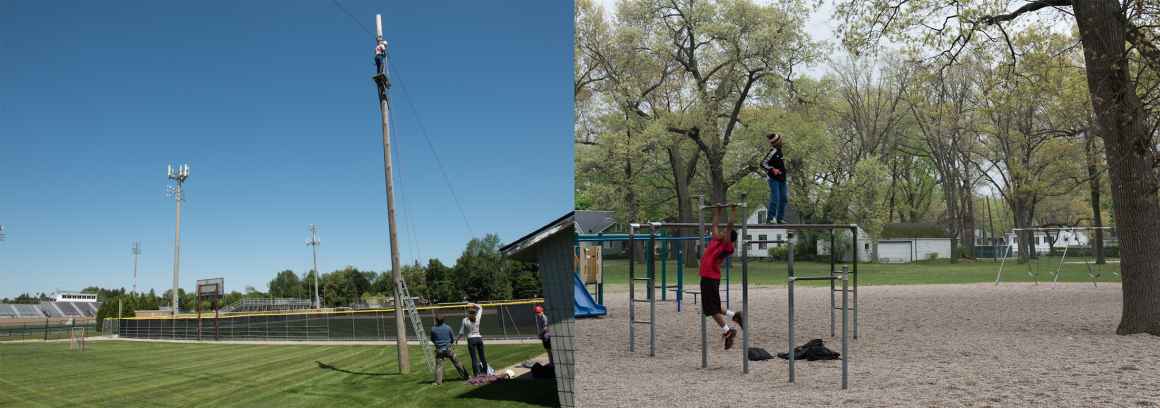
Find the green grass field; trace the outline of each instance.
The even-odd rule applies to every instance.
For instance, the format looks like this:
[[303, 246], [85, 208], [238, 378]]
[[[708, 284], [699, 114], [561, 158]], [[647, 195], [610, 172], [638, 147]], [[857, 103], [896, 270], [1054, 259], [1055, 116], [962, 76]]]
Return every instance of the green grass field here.
[[[69, 351], [67, 343], [0, 344], [0, 407], [67, 406], [341, 407], [348, 406], [433, 407], [519, 407], [556, 405], [555, 383], [549, 380], [508, 381], [486, 386], [468, 386], [448, 367], [443, 386], [434, 386], [432, 376], [426, 372], [420, 347], [411, 347], [412, 375], [398, 375], [395, 347], [384, 346], [270, 345], [185, 344], [111, 341], [90, 341], [85, 352]], [[543, 350], [539, 344], [522, 345], [492, 345], [487, 348], [489, 363], [498, 370], [541, 354]], [[457, 347], [457, 355], [470, 366], [465, 347]], [[321, 369], [317, 361], [333, 367]]]
[[[907, 264], [891, 264], [859, 263], [859, 285], [948, 284], [994, 282], [1000, 264], [989, 260], [952, 262], [945, 261], [929, 261]], [[1044, 257], [1026, 264], [1009, 259], [1003, 268], [1002, 282], [1030, 282], [1034, 279], [1027, 274], [1029, 267], [1038, 269], [1040, 282], [1049, 281], [1059, 264], [1060, 257]], [[749, 265], [749, 283], [753, 285], [784, 285], [786, 281], [786, 263], [779, 261], [751, 261]], [[628, 261], [623, 259], [604, 261], [604, 280], [607, 287], [626, 287], [628, 280]], [[1088, 265], [1081, 263], [1064, 263], [1059, 276], [1059, 282], [1090, 282], [1088, 275]], [[799, 276], [829, 274], [829, 263], [813, 262], [795, 262], [795, 274]], [[1118, 282], [1120, 278], [1112, 273], [1119, 271], [1119, 263], [1110, 263], [1100, 266], [1101, 275], [1097, 282]], [[695, 287], [700, 281], [696, 267], [685, 267], [684, 279], [688, 287]], [[670, 286], [676, 284], [677, 268], [675, 261], [669, 261], [666, 266], [665, 275]], [[741, 263], [734, 258], [730, 277], [732, 282], [740, 283]], [[644, 264], [637, 262], [635, 274], [640, 278], [645, 277]], [[661, 284], [661, 262], [657, 261], [657, 285]], [[829, 285], [820, 281], [808, 281], [801, 284], [818, 285]], [[1081, 258], [1067, 262], [1084, 262]]]

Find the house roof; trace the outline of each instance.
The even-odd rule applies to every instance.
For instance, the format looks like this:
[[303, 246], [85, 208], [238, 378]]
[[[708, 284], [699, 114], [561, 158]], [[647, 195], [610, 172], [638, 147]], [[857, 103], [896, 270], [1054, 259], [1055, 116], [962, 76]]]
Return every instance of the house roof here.
[[894, 223], [884, 225], [882, 230], [881, 237], [885, 239], [896, 238], [952, 238], [951, 236], [942, 225], [931, 223]]
[[572, 211], [559, 218], [543, 226], [507, 245], [500, 248], [500, 251], [503, 255], [519, 259], [527, 259], [534, 258], [534, 253], [530, 250], [550, 237], [561, 233], [570, 234], [575, 234], [576, 223], [575, 220], [576, 211]]
[[616, 223], [613, 211], [601, 211], [575, 210], [574, 214], [577, 233], [586, 234], [596, 234], [604, 232]]

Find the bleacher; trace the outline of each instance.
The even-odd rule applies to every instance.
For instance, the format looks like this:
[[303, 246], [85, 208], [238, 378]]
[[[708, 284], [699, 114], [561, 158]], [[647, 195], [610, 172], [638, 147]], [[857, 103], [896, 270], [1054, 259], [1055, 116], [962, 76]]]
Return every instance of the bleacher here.
[[0, 319], [9, 318], [19, 318], [23, 319], [34, 318], [76, 318], [95, 317], [97, 311], [101, 303], [85, 302], [52, 302], [46, 301], [39, 304], [0, 304]]
[[313, 306], [311, 300], [291, 298], [250, 298], [246, 299], [242, 299], [219, 310], [224, 313], [239, 312], [279, 311], [311, 309]]

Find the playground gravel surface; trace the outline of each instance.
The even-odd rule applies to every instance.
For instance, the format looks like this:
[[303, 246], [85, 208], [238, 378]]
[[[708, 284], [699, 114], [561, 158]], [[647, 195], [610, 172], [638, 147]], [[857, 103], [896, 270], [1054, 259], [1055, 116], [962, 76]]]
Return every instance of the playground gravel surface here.
[[[881, 286], [860, 287], [860, 339], [850, 341], [849, 390], [841, 390], [839, 361], [798, 362], [796, 384], [787, 384], [787, 361], [779, 359], [750, 363], [750, 374], [741, 374], [740, 335], [734, 349], [725, 352], [719, 330], [709, 323], [709, 368], [700, 369], [699, 306], [690, 304], [679, 314], [672, 302], [657, 302], [656, 357], [648, 357], [648, 325], [639, 325], [635, 353], [628, 352], [626, 291], [606, 292], [609, 317], [577, 320], [576, 391], [578, 406], [677, 406], [700, 407], [749, 406], [934, 406], [947, 407], [1084, 406], [1160, 407], [1160, 337], [1145, 335], [1119, 336], [1114, 334], [1122, 308], [1119, 284], [1078, 284], [1015, 284], [984, 284]], [[750, 288], [750, 347], [761, 347], [773, 354], [786, 351], [786, 289], [782, 287]], [[829, 338], [828, 288], [797, 288], [797, 345], [821, 337], [831, 350], [840, 351], [839, 338]], [[640, 303], [637, 311], [647, 320], [648, 303]], [[733, 308], [740, 310], [740, 291], [734, 291]]]

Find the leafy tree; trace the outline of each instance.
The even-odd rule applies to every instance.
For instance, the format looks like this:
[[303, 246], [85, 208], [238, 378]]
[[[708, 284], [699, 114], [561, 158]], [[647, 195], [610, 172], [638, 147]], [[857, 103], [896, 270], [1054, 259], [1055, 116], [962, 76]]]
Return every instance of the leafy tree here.
[[278, 298], [305, 298], [304, 284], [292, 270], [283, 270], [276, 275], [274, 279], [269, 282], [268, 286], [270, 296]]

